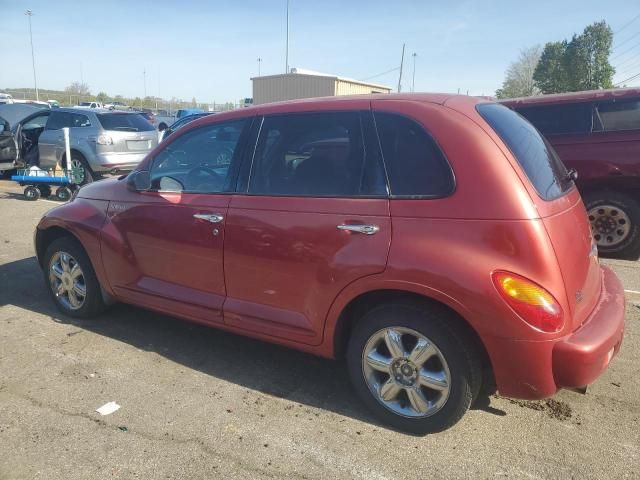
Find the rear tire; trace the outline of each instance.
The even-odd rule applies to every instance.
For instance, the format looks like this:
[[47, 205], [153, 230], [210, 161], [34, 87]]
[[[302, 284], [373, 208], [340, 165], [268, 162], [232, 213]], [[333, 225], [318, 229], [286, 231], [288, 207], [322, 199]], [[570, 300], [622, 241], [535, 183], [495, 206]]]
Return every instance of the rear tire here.
[[588, 193], [584, 196], [584, 200], [592, 230], [598, 249], [599, 255], [634, 260], [640, 258], [640, 205], [637, 200], [623, 193], [602, 190]]
[[75, 152], [72, 152], [71, 157], [71, 169], [79, 175], [79, 177], [74, 183], [80, 186], [90, 183], [98, 179], [97, 175], [93, 172], [85, 158], [81, 155]]
[[102, 295], [102, 291], [89, 258], [81, 244], [73, 237], [62, 237], [53, 241], [47, 248], [44, 255], [42, 264], [45, 283], [51, 297], [58, 308], [65, 315], [78, 318], [90, 318], [99, 314], [106, 308]]
[[[385, 423], [401, 431], [420, 435], [442, 431], [456, 424], [467, 411], [478, 394], [482, 383], [481, 362], [477, 349], [465, 331], [457, 325], [458, 320], [450, 311], [438, 305], [400, 302], [381, 305], [366, 313], [355, 326], [348, 344], [347, 359], [350, 376], [356, 392], [369, 409]], [[386, 342], [395, 335], [401, 348], [394, 347], [399, 355], [394, 355]], [[430, 352], [422, 356], [416, 354], [418, 345], [432, 345]]]

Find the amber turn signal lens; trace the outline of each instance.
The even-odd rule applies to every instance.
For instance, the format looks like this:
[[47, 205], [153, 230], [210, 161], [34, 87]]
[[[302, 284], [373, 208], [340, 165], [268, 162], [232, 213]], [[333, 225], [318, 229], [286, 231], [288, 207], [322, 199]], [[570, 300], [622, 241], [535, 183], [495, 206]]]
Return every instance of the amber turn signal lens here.
[[503, 271], [497, 271], [492, 274], [493, 282], [501, 296], [512, 309], [527, 323], [538, 330], [549, 333], [560, 331], [563, 324], [563, 315], [561, 306], [551, 294], [539, 285], [519, 275]]

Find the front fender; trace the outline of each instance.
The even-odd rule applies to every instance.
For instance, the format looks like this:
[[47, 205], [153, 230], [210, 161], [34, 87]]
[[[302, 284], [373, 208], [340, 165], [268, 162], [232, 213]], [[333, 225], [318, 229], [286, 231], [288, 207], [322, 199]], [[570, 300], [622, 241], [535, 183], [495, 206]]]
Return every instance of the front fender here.
[[42, 256], [48, 244], [63, 232], [70, 234], [79, 241], [87, 253], [100, 283], [108, 293], [112, 293], [102, 265], [100, 240], [102, 228], [106, 219], [106, 214], [109, 203], [108, 201], [77, 198], [75, 200], [50, 210], [43, 216], [36, 228], [34, 241], [39, 262], [42, 263]]

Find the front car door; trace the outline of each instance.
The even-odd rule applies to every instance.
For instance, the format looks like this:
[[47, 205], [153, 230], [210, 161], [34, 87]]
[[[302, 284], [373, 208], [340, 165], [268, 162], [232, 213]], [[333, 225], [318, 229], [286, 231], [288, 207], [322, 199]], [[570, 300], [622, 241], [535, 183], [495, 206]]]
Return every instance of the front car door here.
[[[72, 121], [72, 114], [64, 111], [54, 111], [50, 114], [44, 130], [40, 136], [38, 144], [39, 145], [40, 163], [41, 168], [46, 169], [50, 169], [54, 168], [61, 157], [61, 153], [64, 149], [64, 138], [62, 128], [67, 127], [71, 127]], [[66, 166], [60, 165], [64, 168]]]
[[247, 186], [239, 186], [247, 191], [233, 195], [226, 224], [224, 265], [227, 288], [224, 316], [225, 324], [260, 334], [312, 345], [321, 343], [325, 320], [330, 306], [340, 291], [355, 280], [384, 271], [391, 239], [389, 204], [382, 165], [376, 148], [368, 148], [373, 127], [368, 102], [364, 101], [353, 111], [313, 112], [266, 116], [262, 120]]
[[0, 171], [11, 169], [14, 167], [17, 156], [17, 144], [14, 135], [11, 131], [9, 122], [4, 119], [5, 118], [0, 117]]
[[104, 266], [110, 283], [118, 298], [155, 309], [208, 323], [222, 322], [222, 307], [226, 293], [223, 271], [223, 247], [227, 209], [234, 184], [235, 166], [242, 153], [243, 135], [251, 119], [243, 119], [205, 125], [189, 131], [170, 142], [158, 153], [150, 164], [151, 190], [142, 192], [124, 191], [109, 207], [108, 220], [103, 232], [103, 252]]

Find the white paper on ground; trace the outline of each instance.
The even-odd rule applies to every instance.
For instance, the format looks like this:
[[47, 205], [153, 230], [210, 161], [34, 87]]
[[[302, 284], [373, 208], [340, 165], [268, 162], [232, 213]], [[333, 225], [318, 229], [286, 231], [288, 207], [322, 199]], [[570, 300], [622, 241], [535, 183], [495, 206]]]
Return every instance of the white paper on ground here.
[[97, 412], [104, 416], [104, 415], [108, 415], [120, 409], [120, 405], [118, 405], [115, 401], [111, 401], [100, 407], [100, 408], [96, 409], [96, 413]]

